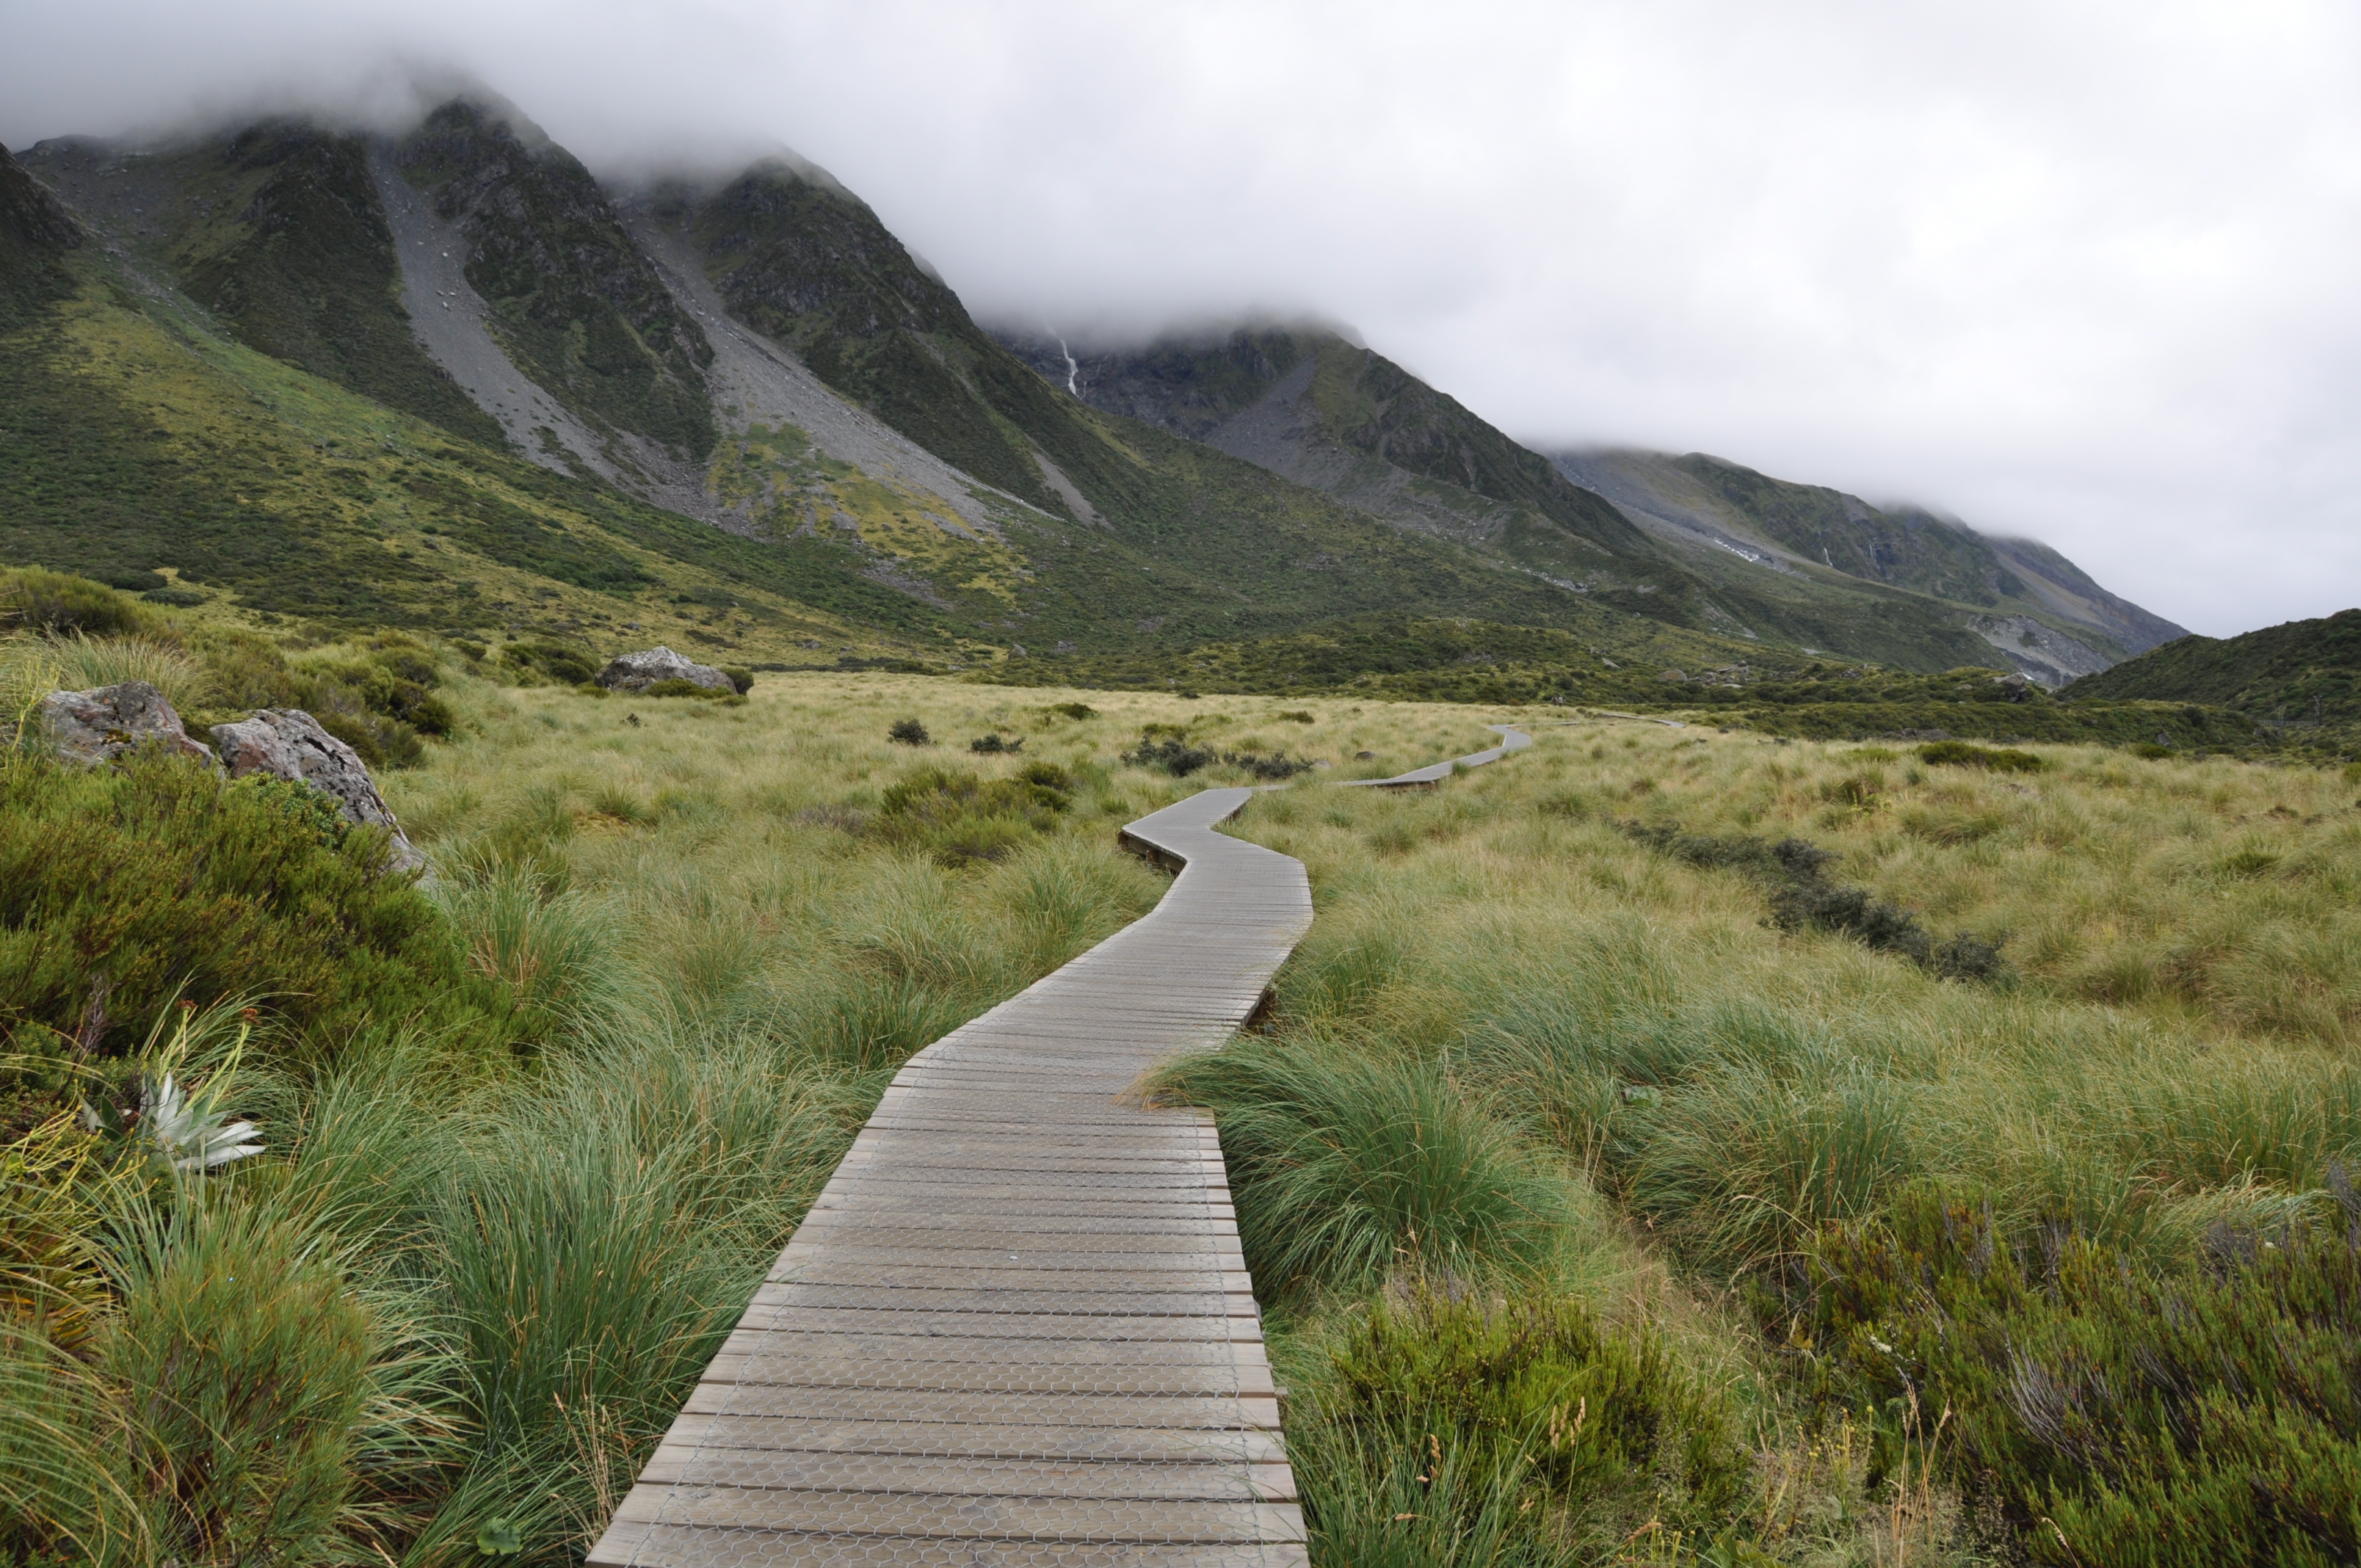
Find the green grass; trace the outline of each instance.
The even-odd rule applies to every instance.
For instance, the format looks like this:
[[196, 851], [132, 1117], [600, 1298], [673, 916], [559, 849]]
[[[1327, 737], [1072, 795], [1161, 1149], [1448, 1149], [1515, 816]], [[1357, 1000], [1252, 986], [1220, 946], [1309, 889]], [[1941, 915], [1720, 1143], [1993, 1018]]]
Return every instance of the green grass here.
[[[1461, 1117], [1484, 1119], [1521, 1169], [1555, 1172], [1566, 1194], [1555, 1252], [1491, 1272], [1505, 1302], [1577, 1288], [1608, 1321], [1657, 1324], [1687, 1366], [1714, 1366], [1753, 1455], [1741, 1495], [1626, 1544], [1631, 1560], [1683, 1561], [1738, 1541], [1779, 1562], [1968, 1560], [2011, 1539], [2037, 1560], [2082, 1561], [2145, 1519], [2171, 1519], [2184, 1560], [2305, 1559], [2301, 1510], [2350, 1508], [2356, 1491], [2330, 1455], [2345, 1441], [2335, 1373], [2265, 1372], [2242, 1343], [2333, 1344], [2345, 1242], [2324, 1189], [2361, 1146], [2348, 1051], [2361, 1023], [2361, 951], [2347, 900], [2361, 873], [2361, 809], [2339, 772], [2037, 746], [2038, 773], [1926, 765], [1898, 752], [1597, 721], [1534, 730], [1537, 747], [1426, 796], [1293, 791], [1259, 799], [1237, 830], [1310, 864], [1320, 920], [1282, 977], [1270, 1036], [1224, 1055], [1329, 1079], [1331, 1092], [1207, 1096], [1246, 1136], [1282, 1105], [1300, 1124], [1287, 1186], [1240, 1179], [1241, 1230], [1315, 1228], [1342, 1201], [1305, 1201], [1310, 1170], [1356, 1144], [1365, 1113], [1340, 1103], [1367, 1073], [1448, 1074]], [[1842, 855], [1823, 872], [1935, 930], [2006, 936], [2014, 985], [1966, 984], [1816, 920], [1782, 923], [1772, 846], [1793, 839]], [[1274, 1357], [1303, 1406], [1348, 1376], [1342, 1350], [1365, 1310], [1350, 1289], [1279, 1295]], [[1598, 1562], [1574, 1534], [1530, 1527], [1531, 1443], [1454, 1508], [1465, 1551]], [[1311, 1512], [1370, 1546], [1360, 1500], [1383, 1492], [1400, 1438], [1372, 1426], [1347, 1441], [1323, 1431], [1298, 1459]], [[2022, 1409], [2023, 1354], [2122, 1439], [2104, 1465]], [[2022, 1276], [1980, 1275], [1978, 1233], [1914, 1218], [1930, 1184], [1964, 1194]], [[2128, 1370], [2153, 1355], [2182, 1391], [2158, 1406]], [[2290, 1503], [2261, 1508], [2231, 1475], [2283, 1476]], [[2083, 1260], [2072, 1291], [2044, 1288], [2059, 1245]], [[2040, 1538], [2039, 1519], [2070, 1519], [2075, 1557]], [[2218, 1418], [2223, 1460], [2178, 1437]], [[1906, 1346], [1920, 1408], [1880, 1345]], [[2246, 1370], [2200, 1373], [2192, 1357], [2218, 1352]]]
[[[2345, 1245], [2335, 1168], [2361, 1153], [2356, 789], [2339, 772], [2038, 745], [2039, 773], [1929, 766], [1898, 751], [1367, 700], [993, 688], [895, 674], [757, 676], [743, 706], [588, 697], [563, 685], [511, 686], [441, 658], [451, 732], [384, 787], [439, 875], [426, 915], [450, 980], [501, 1007], [299, 1049], [279, 999], [235, 1060], [236, 997], [202, 1014], [180, 1070], [225, 1113], [255, 1121], [266, 1153], [211, 1177], [170, 1177], [123, 1135], [22, 1119], [0, 1217], [15, 1324], [0, 1363], [0, 1491], [14, 1500], [8, 1549], [127, 1561], [228, 1550], [457, 1563], [515, 1531], [528, 1561], [566, 1562], [595, 1533], [899, 1061], [1147, 909], [1162, 883], [1113, 843], [1118, 824], [1243, 766], [1218, 760], [1186, 783], [1118, 759], [1147, 728], [1235, 757], [1287, 748], [1334, 764], [1312, 777], [1381, 776], [1485, 744], [1482, 718], [1525, 721], [1536, 747], [1423, 795], [1294, 786], [1259, 795], [1234, 830], [1305, 860], [1319, 912], [1263, 1034], [1170, 1070], [1159, 1089], [1217, 1113], [1320, 1563], [1963, 1563], [2044, 1546], [2039, 1517], [2085, 1541], [2169, 1513], [2195, 1552], [2306, 1560], [2232, 1475], [2278, 1475], [2306, 1507], [2348, 1507], [2336, 1380]], [[2015, 985], [1963, 984], [1842, 930], [1775, 919], [1778, 892], [1734, 846], [1795, 839], [1840, 856], [1823, 872], [1938, 931], [2007, 932]], [[2003, 1344], [2019, 1347], [2124, 1436], [2114, 1470], [2019, 1411]], [[194, 1469], [122, 1457], [205, 1452], [261, 1499], [229, 1519]], [[1017, 754], [915, 750], [887, 739], [904, 717], [939, 734], [1023, 738]], [[220, 1390], [276, 1377], [275, 1405], [234, 1419]], [[1011, 825], [983, 854], [937, 852], [976, 821]], [[2126, 1380], [2161, 1354], [2184, 1409]], [[2193, 1410], [2222, 1434], [2218, 1465], [2179, 1438]], [[180, 798], [138, 769], [82, 784]], [[363, 652], [349, 643], [293, 653], [325, 669]], [[1899, 1393], [1883, 1343], [1916, 1361]]]
[[2234, 709], [2263, 724], [2297, 729], [2326, 724], [2348, 730], [2361, 720], [2361, 611], [2346, 610], [2326, 618], [2291, 622], [2222, 640], [2195, 636], [2181, 639], [2073, 684], [2076, 696], [2200, 703]]

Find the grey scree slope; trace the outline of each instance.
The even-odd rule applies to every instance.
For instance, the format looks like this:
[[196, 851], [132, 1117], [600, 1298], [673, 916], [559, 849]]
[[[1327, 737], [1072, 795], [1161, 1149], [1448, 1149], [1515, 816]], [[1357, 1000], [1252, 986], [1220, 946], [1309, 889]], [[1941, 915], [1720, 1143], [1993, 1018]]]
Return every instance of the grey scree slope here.
[[1214, 1126], [1206, 1113], [1142, 1109], [1122, 1098], [1145, 1069], [1179, 1051], [1216, 1047], [1247, 1018], [1312, 916], [1307, 875], [1298, 861], [1211, 830], [1246, 804], [1248, 789], [1210, 789], [1129, 825], [1127, 838], [1183, 870], [1153, 913], [908, 1060], [588, 1559], [589, 1563], [694, 1567], [794, 1563], [1295, 1568], [1306, 1563], [1303, 1529]]

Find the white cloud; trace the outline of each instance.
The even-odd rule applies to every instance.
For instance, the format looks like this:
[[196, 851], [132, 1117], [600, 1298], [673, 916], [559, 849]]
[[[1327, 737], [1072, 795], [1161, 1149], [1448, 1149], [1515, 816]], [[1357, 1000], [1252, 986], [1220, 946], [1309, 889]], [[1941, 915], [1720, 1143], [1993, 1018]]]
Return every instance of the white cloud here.
[[1756, 5], [1713, 0], [1570, 5], [973, 4], [411, 0], [347, 5], [228, 0], [205, 8], [95, 0], [68, 8], [0, 0], [0, 140], [118, 129], [302, 95], [344, 106], [389, 101], [402, 60], [447, 61], [481, 75], [594, 163], [780, 139], [835, 170], [986, 314], [1129, 326], [1251, 306], [1331, 313], [1497, 422], [1534, 443], [1611, 440], [1716, 452], [1773, 473], [1938, 505], [1988, 529], [2048, 538], [2111, 587], [2197, 629], [2223, 633], [2361, 601], [2361, 20], [2338, 3]]

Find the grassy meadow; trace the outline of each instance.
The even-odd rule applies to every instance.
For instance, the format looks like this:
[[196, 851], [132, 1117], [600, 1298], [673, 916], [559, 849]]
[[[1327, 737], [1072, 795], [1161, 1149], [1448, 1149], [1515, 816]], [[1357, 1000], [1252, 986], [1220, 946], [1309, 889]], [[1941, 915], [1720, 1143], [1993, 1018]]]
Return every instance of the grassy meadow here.
[[[382, 840], [159, 763], [71, 778], [21, 746], [0, 763], [0, 955], [7, 1178], [0, 1232], [0, 1562], [576, 1562], [902, 1058], [1152, 907], [1165, 879], [1115, 849], [1118, 825], [1207, 784], [1253, 782], [1278, 754], [1328, 763], [1258, 797], [1230, 829], [1305, 861], [1319, 912], [1264, 1028], [1150, 1086], [1218, 1112], [1320, 1564], [2331, 1562], [2361, 1549], [2355, 1365], [2361, 1207], [2344, 1172], [2361, 1136], [2361, 779], [2345, 772], [2050, 745], [1929, 763], [1913, 748], [1822, 743], [1510, 707], [1001, 688], [889, 674], [760, 675], [741, 699], [602, 697], [445, 644], [343, 642], [262, 654], [151, 628], [93, 631], [108, 648], [0, 645], [17, 712], [44, 671], [144, 658], [212, 703], [229, 686], [352, 694], [355, 725], [396, 664], [441, 729], [379, 782], [435, 872], [423, 892], [385, 885]], [[1536, 745], [1430, 793], [1333, 789], [1491, 744], [1483, 723], [1515, 719]], [[103, 933], [121, 950], [192, 955], [104, 976]], [[324, 953], [368, 986], [334, 998], [313, 976]], [[1148, 754], [1203, 753], [1186, 779], [1123, 757]], [[80, 873], [42, 882], [69, 826]], [[177, 1122], [152, 1113], [169, 1073], [186, 1103]], [[220, 913], [149, 930], [155, 905]]]

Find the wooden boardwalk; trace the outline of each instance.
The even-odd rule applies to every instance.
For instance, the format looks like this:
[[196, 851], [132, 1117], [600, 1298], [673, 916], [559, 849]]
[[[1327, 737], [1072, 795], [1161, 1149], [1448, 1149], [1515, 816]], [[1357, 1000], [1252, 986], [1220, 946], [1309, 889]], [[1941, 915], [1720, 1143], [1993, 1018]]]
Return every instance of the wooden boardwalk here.
[[1531, 737], [1510, 726], [1489, 725], [1485, 728], [1504, 737], [1500, 745], [1468, 755], [1429, 765], [1385, 779], [1339, 781], [1341, 787], [1368, 787], [1392, 789], [1420, 787], [1433, 788], [1447, 781], [1457, 768], [1483, 766], [1532, 744]]
[[1126, 839], [1183, 870], [1155, 912], [908, 1060], [588, 1559], [604, 1565], [940, 1564], [946, 1568], [1303, 1565], [1308, 1560], [1257, 1316], [1211, 1116], [1188, 1110], [1147, 1111], [1122, 1098], [1146, 1069], [1180, 1050], [1217, 1047], [1253, 1013], [1312, 914], [1301, 862], [1211, 830], [1251, 797], [1247, 789], [1211, 789], [1129, 825]]

